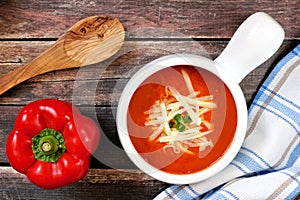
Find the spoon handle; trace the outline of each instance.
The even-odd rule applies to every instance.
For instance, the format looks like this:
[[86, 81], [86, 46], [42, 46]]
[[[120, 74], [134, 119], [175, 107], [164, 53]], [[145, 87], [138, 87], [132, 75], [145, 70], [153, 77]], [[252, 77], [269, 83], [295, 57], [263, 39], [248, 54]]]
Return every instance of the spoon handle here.
[[78, 66], [82, 65], [78, 62], [68, 58], [61, 50], [61, 43], [57, 42], [51, 47], [46, 51], [35, 59], [28, 63], [4, 75], [0, 76], [0, 95], [2, 94], [11, 88], [33, 77], [53, 70], [53, 66], [57, 66], [56, 69], [63, 69], [67, 66]]
[[[0, 95], [16, 85], [28, 79], [33, 76], [30, 74], [34, 71], [30, 70], [31, 66], [31, 64], [29, 63], [25, 65], [21, 67], [20, 67], [15, 70], [1, 76], [0, 79]], [[31, 73], [27, 73], [30, 72], [32, 72]]]

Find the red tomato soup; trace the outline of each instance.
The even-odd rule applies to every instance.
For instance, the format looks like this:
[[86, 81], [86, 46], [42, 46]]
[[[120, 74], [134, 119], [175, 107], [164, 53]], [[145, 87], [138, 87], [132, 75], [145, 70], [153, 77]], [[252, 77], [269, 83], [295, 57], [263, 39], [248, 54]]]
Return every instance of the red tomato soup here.
[[[204, 69], [197, 68], [192, 66], [185, 65], [183, 66], [174, 66], [163, 69], [155, 73], [145, 80], [137, 89], [131, 98], [127, 115], [127, 125], [130, 138], [137, 152], [152, 166], [163, 171], [174, 174], [186, 174], [198, 172], [208, 167], [218, 160], [229, 147], [233, 139], [235, 133], [237, 122], [237, 111], [233, 97], [226, 85], [214, 74]], [[201, 149], [203, 145], [197, 146], [190, 144], [191, 140], [176, 141], [173, 136], [168, 136], [164, 131], [153, 139], [150, 139], [161, 124], [157, 123], [155, 126], [147, 125], [150, 117], [149, 111], [156, 102], [164, 102], [168, 93], [166, 88], [174, 88], [180, 95], [185, 96], [180, 99], [185, 99], [191, 96], [190, 91], [183, 76], [182, 70], [188, 74], [192, 87], [197, 94], [195, 98], [207, 97], [212, 97], [209, 101], [213, 103], [212, 109], [206, 109], [208, 111], [201, 115], [200, 126], [198, 123], [194, 123], [193, 128], [198, 131], [195, 135], [205, 133], [209, 133], [204, 136], [206, 147]], [[178, 107], [179, 112], [183, 114], [176, 114], [180, 119], [175, 117], [166, 122], [168, 127], [164, 126], [166, 131], [170, 128], [168, 134], [174, 135], [170, 131], [176, 132], [178, 138], [191, 137], [184, 134], [189, 133], [187, 126], [193, 124], [192, 120], [195, 119], [189, 116], [189, 112], [185, 111], [182, 107]], [[179, 145], [179, 148], [172, 147], [175, 143]], [[172, 96], [167, 99], [176, 99]], [[184, 122], [187, 117], [189, 119]], [[208, 122], [208, 125], [203, 122]]]

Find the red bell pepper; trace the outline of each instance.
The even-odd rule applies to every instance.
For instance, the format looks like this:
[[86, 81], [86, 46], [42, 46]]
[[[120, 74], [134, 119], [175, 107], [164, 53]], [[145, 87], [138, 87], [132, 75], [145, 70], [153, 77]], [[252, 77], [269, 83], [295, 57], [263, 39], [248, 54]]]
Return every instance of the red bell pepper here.
[[77, 108], [66, 102], [54, 99], [44, 99], [35, 101], [23, 107], [16, 118], [14, 127], [7, 140], [6, 151], [8, 159], [12, 167], [19, 172], [27, 175], [28, 179], [33, 183], [38, 186], [45, 189], [52, 189], [62, 187], [78, 181], [83, 178], [87, 174], [89, 167], [91, 154], [95, 151], [99, 143], [100, 136], [100, 132], [99, 128], [92, 119], [83, 116]]

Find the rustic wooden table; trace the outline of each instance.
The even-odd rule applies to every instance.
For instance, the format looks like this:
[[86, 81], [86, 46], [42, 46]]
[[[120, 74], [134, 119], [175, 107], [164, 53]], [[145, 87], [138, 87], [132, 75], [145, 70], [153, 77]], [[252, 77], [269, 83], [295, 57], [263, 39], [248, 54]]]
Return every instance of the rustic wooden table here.
[[[77, 21], [88, 16], [101, 15], [117, 17], [123, 24], [126, 30], [126, 40], [123, 47], [118, 54], [107, 61], [80, 69], [64, 70], [49, 73], [35, 77], [17, 86], [0, 96], [0, 199], [151, 199], [168, 186], [168, 184], [155, 180], [136, 169], [123, 152], [117, 134], [115, 122], [115, 113], [119, 97], [123, 87], [136, 70], [145, 64], [161, 56], [173, 53], [190, 53], [207, 56], [213, 59], [222, 51], [239, 25], [251, 14], [258, 11], [264, 11], [271, 15], [282, 25], [286, 32], [285, 41], [277, 53], [271, 58], [247, 76], [240, 84], [245, 94], [249, 106], [259, 86], [277, 62], [300, 42], [300, 7], [299, 0], [259, 0], [251, 1], [239, 0], [235, 1], [229, 0], [218, 1], [202, 0], [106, 0], [83, 1], [53, 0], [0, 0], [0, 75], [19, 67], [33, 59], [54, 43], [61, 34]], [[52, 190], [43, 190], [30, 183], [25, 176], [14, 171], [8, 162], [5, 151], [6, 140], [19, 110], [28, 103], [41, 98], [55, 98], [73, 103], [79, 107], [83, 113], [96, 118], [103, 130], [101, 142], [91, 161], [91, 168], [87, 176], [82, 181], [60, 189]]]

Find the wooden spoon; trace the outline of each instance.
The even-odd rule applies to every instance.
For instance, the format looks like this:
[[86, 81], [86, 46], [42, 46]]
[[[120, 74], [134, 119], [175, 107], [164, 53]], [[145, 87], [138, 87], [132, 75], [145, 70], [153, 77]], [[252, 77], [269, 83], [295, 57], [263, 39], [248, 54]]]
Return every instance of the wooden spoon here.
[[125, 33], [124, 29], [120, 21], [115, 18], [100, 16], [93, 16], [81, 20], [76, 23], [55, 42], [52, 46], [39, 56], [25, 65], [0, 77], [0, 95], [2, 94], [11, 88], [24, 81], [35, 76], [51, 71], [84, 66], [100, 62], [114, 55], [121, 47], [124, 41]]

